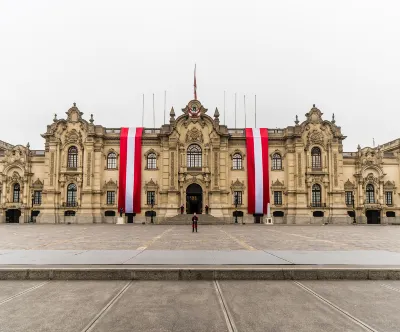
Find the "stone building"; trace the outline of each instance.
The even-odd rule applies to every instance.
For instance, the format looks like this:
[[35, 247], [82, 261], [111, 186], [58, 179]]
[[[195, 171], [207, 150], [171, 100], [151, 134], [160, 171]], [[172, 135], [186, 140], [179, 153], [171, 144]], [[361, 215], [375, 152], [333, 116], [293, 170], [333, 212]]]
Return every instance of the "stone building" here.
[[[321, 111], [314, 105], [301, 123], [297, 117], [293, 125], [280, 129], [269, 129], [270, 182], [271, 212], [275, 223], [296, 224], [323, 223], [352, 223], [354, 214], [358, 223], [381, 223], [394, 222], [399, 212], [399, 199], [396, 186], [400, 181], [400, 139], [375, 148], [358, 148], [356, 152], [343, 152], [342, 143], [345, 138], [333, 116], [331, 121], [324, 120]], [[55, 117], [42, 136], [45, 140], [45, 150], [31, 150], [29, 145], [12, 145], [0, 141], [0, 222], [29, 222], [33, 220], [39, 223], [114, 223], [118, 213], [119, 137], [121, 128], [109, 128], [96, 124], [92, 114], [88, 122], [83, 118], [83, 114], [74, 104], [63, 119]], [[211, 116], [198, 100], [193, 100], [178, 114], [171, 108], [169, 124], [165, 124], [160, 128], [145, 128], [142, 140], [142, 190], [141, 199], [142, 211], [134, 217], [135, 222], [142, 222], [153, 212], [156, 222], [168, 222], [178, 215], [183, 204], [186, 213], [198, 212], [203, 214], [207, 205], [209, 215], [227, 222], [233, 222], [233, 214], [238, 213], [239, 221], [254, 222], [260, 221], [260, 216], [248, 215], [247, 208], [246, 140], [243, 129], [230, 129], [220, 123], [218, 108]], [[194, 106], [198, 116], [189, 116]]]

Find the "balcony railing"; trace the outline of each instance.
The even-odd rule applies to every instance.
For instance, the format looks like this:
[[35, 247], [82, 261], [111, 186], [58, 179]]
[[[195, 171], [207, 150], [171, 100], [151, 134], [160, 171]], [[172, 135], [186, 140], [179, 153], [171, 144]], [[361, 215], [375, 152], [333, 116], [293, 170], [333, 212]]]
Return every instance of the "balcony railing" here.
[[326, 207], [326, 203], [318, 202], [312, 202], [310, 205], [310, 207], [314, 208], [316, 207], [320, 208], [318, 207]]
[[62, 205], [64, 207], [78, 207], [78, 202], [63, 202]]

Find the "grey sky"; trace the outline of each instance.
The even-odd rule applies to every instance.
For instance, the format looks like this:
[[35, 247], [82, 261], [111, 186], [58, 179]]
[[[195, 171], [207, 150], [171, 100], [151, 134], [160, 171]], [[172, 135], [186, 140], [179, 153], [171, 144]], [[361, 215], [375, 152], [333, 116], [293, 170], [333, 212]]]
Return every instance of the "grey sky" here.
[[94, 113], [95, 123], [110, 127], [141, 126], [141, 93], [145, 94], [145, 127], [152, 127], [152, 93], [155, 93], [156, 127], [163, 123], [164, 90], [167, 90], [167, 110], [173, 105], [177, 114], [193, 96], [193, 68], [197, 62], [198, 99], [209, 109], [210, 116], [218, 106], [223, 122], [223, 91], [226, 90], [226, 124], [234, 127], [234, 92], [238, 101], [238, 127], [244, 127], [243, 94], [247, 96], [247, 126], [254, 126], [254, 94], [257, 94], [257, 126], [272, 128], [292, 125], [297, 113], [302, 121], [314, 102], [329, 120], [333, 113], [347, 138], [344, 142], [345, 151], [355, 151], [357, 144], [372, 146], [372, 137], [379, 144], [398, 138], [400, 67], [400, 5], [399, 1], [342, 0], [328, 1], [314, 0], [247, 1], [171, 0], [167, 1], [31, 0], [0, 0], [0, 139], [15, 144], [31, 143], [32, 148], [43, 149], [44, 143], [40, 135], [52, 121], [54, 112], [61, 118], [75, 100], [87, 120]]

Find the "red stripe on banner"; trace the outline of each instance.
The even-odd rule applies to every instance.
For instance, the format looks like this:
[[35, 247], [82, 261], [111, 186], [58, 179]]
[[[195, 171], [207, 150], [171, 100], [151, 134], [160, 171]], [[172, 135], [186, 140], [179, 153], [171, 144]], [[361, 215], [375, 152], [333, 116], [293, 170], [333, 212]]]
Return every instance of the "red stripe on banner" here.
[[134, 184], [133, 207], [135, 213], [141, 213], [141, 182], [142, 160], [142, 140], [143, 128], [136, 128], [135, 141], [135, 145], [134, 168], [135, 169], [134, 176]]
[[125, 212], [125, 203], [126, 181], [126, 174], [127, 152], [127, 144], [128, 128], [121, 128], [120, 135], [120, 155], [119, 176], [119, 180], [118, 203], [118, 210], [123, 209], [123, 212]]
[[261, 141], [262, 149], [263, 173], [263, 213], [267, 215], [267, 205], [270, 201], [269, 179], [269, 163], [268, 142], [268, 129], [264, 128], [260, 128]]
[[247, 162], [248, 184], [248, 214], [255, 214], [255, 171], [254, 148], [254, 141], [252, 128], [246, 128], [246, 138], [247, 158]]

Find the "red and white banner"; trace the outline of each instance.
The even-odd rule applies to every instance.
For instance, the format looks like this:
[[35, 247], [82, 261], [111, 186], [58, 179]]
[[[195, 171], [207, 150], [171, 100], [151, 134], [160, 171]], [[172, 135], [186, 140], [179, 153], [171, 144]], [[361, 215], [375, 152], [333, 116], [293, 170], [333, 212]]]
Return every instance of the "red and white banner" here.
[[264, 128], [246, 128], [247, 167], [248, 173], [248, 214], [267, 214], [267, 206], [270, 201], [269, 182], [269, 166], [268, 143], [268, 129]]
[[141, 172], [142, 150], [141, 143], [143, 131], [143, 128], [121, 128], [120, 137], [120, 158], [119, 181], [118, 211], [122, 208], [124, 213], [140, 213], [141, 209]]

